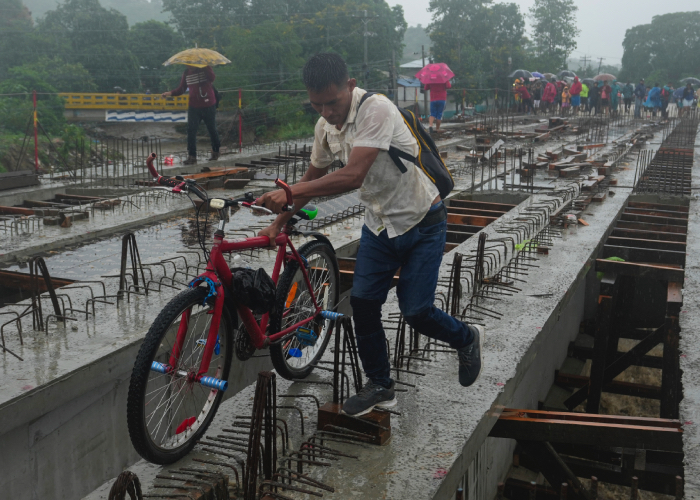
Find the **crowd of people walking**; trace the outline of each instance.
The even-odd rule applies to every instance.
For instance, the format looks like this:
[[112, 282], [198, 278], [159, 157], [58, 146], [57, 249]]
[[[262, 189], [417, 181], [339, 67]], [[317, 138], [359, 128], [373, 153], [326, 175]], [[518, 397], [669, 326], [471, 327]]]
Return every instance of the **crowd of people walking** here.
[[637, 119], [645, 115], [668, 117], [671, 110], [676, 107], [680, 116], [698, 107], [698, 96], [691, 83], [676, 89], [671, 81], [663, 86], [656, 82], [653, 86], [646, 85], [643, 78], [636, 86], [629, 82], [622, 83], [614, 79], [609, 80], [581, 79], [574, 77], [572, 81], [552, 79], [540, 79], [533, 81], [527, 81], [518, 77], [513, 84], [513, 93], [518, 112], [537, 114], [547, 114], [558, 113], [562, 115], [577, 114], [600, 115], [634, 114]]

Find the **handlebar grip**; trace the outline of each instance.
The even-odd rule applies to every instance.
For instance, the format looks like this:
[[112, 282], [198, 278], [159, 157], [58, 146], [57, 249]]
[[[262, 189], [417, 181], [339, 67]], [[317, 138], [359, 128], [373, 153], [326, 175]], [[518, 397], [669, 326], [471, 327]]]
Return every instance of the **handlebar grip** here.
[[289, 206], [284, 208], [285, 211], [289, 211], [294, 204], [291, 189], [285, 182], [278, 178], [274, 181], [276, 185], [285, 191], [287, 199], [287, 205]]

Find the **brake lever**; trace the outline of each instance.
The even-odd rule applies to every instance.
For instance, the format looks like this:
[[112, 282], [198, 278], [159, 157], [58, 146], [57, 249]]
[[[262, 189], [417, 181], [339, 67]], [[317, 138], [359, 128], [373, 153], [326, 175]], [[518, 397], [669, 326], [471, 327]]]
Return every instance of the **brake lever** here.
[[238, 202], [239, 205], [244, 207], [249, 208], [252, 210], [257, 210], [269, 215], [274, 214], [272, 211], [264, 207], [256, 205], [252, 203], [248, 202]]

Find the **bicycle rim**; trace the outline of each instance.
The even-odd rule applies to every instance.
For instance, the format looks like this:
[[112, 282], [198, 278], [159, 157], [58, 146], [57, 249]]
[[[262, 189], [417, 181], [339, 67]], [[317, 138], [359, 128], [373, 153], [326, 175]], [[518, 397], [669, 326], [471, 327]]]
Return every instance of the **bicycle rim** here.
[[[161, 339], [156, 352], [151, 360], [167, 365], [174, 347], [178, 329], [188, 313], [187, 330], [182, 349], [177, 365], [170, 373], [165, 374], [150, 370], [145, 387], [143, 407], [144, 428], [153, 447], [160, 451], [167, 453], [187, 445], [189, 441], [206, 429], [220, 401], [221, 395], [218, 390], [208, 388], [194, 381], [198, 371], [206, 343], [213, 314], [213, 299], [202, 306], [202, 298], [196, 297], [179, 312], [161, 335]], [[206, 376], [227, 380], [230, 367], [230, 354], [229, 337], [227, 336], [228, 318], [224, 312], [221, 318], [217, 343]]]
[[[325, 348], [333, 322], [329, 320], [314, 320], [307, 325], [316, 337], [315, 342], [309, 342], [308, 337], [304, 339], [300, 333], [281, 343], [283, 358], [288, 367], [293, 370], [302, 370], [311, 364]], [[336, 264], [322, 252], [312, 250], [305, 256], [308, 262], [309, 281], [318, 303], [323, 310], [331, 310], [336, 306], [339, 285], [337, 279]], [[281, 331], [313, 315], [315, 310], [312, 297], [301, 270], [297, 268], [290, 282], [282, 314]]]

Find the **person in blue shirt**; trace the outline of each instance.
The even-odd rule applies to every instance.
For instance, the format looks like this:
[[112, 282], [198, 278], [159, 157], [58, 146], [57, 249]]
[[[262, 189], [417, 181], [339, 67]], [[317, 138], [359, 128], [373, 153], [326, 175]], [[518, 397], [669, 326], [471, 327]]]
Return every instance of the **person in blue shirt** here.
[[635, 105], [634, 118], [641, 118], [641, 112], [644, 99], [646, 92], [646, 88], [644, 84], [644, 79], [641, 79], [639, 84], [636, 87], [634, 91], [635, 101]]
[[657, 110], [661, 110], [662, 106], [661, 97], [661, 89], [659, 83], [655, 83], [654, 87], [650, 89], [646, 102], [645, 101], [644, 106], [651, 109], [654, 117], [656, 117]]
[[682, 98], [683, 106], [681, 110], [681, 114], [689, 113], [693, 105], [695, 94], [692, 86], [690, 82], [688, 82], [683, 92]]

